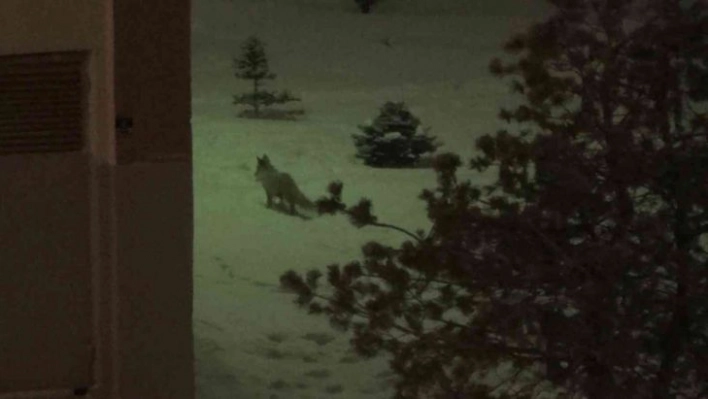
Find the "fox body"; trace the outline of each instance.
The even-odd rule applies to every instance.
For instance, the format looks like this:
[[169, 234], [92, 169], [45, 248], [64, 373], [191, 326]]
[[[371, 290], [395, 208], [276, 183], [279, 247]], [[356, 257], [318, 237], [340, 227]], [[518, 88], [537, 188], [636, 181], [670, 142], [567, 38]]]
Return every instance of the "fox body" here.
[[311, 201], [301, 192], [290, 174], [279, 171], [273, 167], [266, 154], [261, 158], [257, 158], [257, 166], [255, 174], [255, 179], [261, 183], [266, 193], [267, 199], [267, 206], [272, 208], [274, 196], [279, 199], [280, 204], [289, 203], [289, 213], [295, 214], [295, 205], [307, 209], [315, 209], [315, 204]]

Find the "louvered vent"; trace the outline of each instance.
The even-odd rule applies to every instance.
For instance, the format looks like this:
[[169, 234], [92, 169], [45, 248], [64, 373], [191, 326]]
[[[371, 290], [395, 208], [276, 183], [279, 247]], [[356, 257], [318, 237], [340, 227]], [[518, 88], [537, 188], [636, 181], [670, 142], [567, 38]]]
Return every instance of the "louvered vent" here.
[[85, 63], [87, 58], [85, 52], [64, 52], [39, 54], [0, 56], [0, 155], [27, 153], [80, 151], [83, 145], [84, 137], [83, 127], [86, 90]]

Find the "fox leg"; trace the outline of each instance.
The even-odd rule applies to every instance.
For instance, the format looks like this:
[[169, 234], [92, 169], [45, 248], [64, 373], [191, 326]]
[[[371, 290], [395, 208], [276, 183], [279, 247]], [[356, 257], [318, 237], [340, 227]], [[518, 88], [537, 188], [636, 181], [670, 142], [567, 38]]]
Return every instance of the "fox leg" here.
[[272, 207], [272, 195], [270, 193], [266, 193], [267, 197], [267, 207], [270, 208]]

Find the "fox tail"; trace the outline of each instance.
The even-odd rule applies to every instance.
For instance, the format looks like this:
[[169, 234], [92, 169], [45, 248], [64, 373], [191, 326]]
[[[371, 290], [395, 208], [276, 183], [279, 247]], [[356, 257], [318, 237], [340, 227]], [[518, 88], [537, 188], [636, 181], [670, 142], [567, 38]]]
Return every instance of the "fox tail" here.
[[296, 204], [305, 209], [312, 210], [316, 210], [317, 207], [315, 203], [312, 201], [298, 189], [296, 189], [295, 196], [295, 200]]

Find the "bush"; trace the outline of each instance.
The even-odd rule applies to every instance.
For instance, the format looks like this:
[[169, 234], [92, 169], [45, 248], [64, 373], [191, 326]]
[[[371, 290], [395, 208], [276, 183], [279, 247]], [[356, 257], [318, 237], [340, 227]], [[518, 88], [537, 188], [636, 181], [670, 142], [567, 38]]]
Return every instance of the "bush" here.
[[428, 129], [421, 129], [419, 119], [411, 114], [404, 102], [387, 102], [381, 107], [379, 116], [372, 123], [358, 126], [363, 134], [352, 134], [357, 150], [357, 158], [363, 159], [366, 165], [377, 167], [408, 167], [416, 165], [422, 154], [434, 152], [440, 145], [433, 136], [428, 135]]

